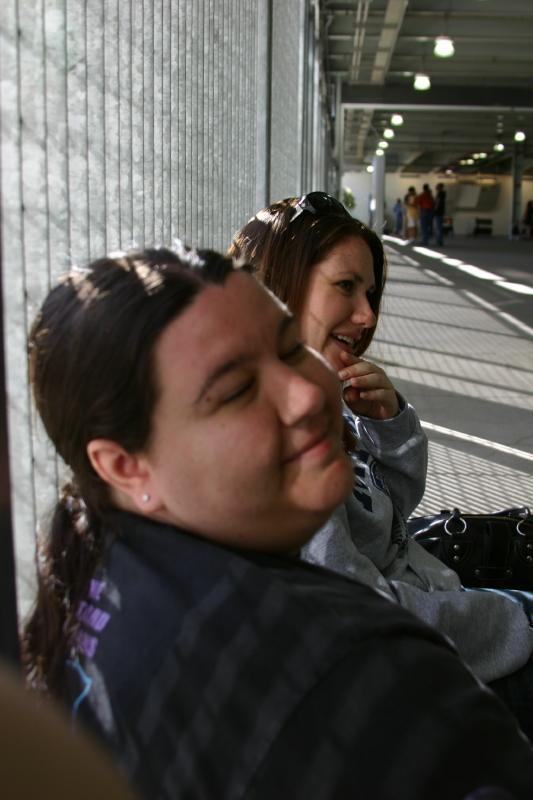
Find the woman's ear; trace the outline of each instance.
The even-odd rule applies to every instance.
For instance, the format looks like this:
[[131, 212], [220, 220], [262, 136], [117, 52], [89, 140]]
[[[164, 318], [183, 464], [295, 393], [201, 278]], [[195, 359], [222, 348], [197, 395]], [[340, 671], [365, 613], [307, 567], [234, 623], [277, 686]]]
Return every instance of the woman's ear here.
[[131, 454], [114, 441], [105, 439], [92, 439], [87, 446], [87, 454], [92, 467], [102, 480], [118, 493], [129, 498], [128, 506], [133, 502], [135, 509], [143, 513], [153, 513], [162, 507], [158, 496], [154, 489], [146, 459], [140, 454]]

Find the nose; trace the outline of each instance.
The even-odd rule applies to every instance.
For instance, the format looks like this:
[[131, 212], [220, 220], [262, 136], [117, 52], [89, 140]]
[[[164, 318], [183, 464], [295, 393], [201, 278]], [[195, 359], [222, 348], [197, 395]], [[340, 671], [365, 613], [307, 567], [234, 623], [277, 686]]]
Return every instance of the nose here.
[[373, 328], [376, 324], [376, 317], [371, 307], [368, 299], [366, 295], [356, 297], [351, 318], [353, 324], [367, 328]]
[[325, 392], [321, 385], [290, 366], [280, 362], [273, 371], [270, 382], [271, 395], [276, 405], [280, 419], [285, 426], [289, 427], [297, 424], [322, 412], [326, 405], [326, 397]]

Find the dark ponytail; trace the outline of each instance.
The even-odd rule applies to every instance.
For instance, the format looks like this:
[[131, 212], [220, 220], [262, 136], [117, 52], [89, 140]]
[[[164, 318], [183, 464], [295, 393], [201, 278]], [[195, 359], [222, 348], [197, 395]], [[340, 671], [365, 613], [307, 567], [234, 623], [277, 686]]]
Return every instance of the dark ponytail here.
[[102, 554], [103, 541], [101, 520], [88, 509], [73, 481], [62, 486], [59, 500], [55, 507], [46, 540], [37, 540], [38, 581], [35, 610], [25, 629], [22, 652], [28, 679], [32, 688], [54, 694], [60, 693], [64, 667], [77, 629], [76, 610]]

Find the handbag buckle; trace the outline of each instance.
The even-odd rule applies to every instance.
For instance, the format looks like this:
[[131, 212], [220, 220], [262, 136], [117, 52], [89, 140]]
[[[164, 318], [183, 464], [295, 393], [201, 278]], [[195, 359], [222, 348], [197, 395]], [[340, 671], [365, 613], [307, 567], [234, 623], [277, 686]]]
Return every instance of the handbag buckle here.
[[[528, 531], [522, 529], [523, 524], [533, 524], [533, 519], [529, 508], [525, 507], [521, 510], [520, 515], [523, 518], [518, 521], [516, 528], [516, 532], [521, 536], [528, 536]], [[531, 531], [531, 535], [533, 536], [533, 531]]]
[[[461, 535], [465, 533], [467, 529], [467, 524], [465, 520], [461, 517], [459, 509], [455, 508], [450, 516], [444, 523], [444, 529], [445, 533], [452, 537], [455, 535]], [[458, 524], [456, 523], [461, 523], [462, 527], [459, 529], [454, 530], [450, 529], [451, 525]]]

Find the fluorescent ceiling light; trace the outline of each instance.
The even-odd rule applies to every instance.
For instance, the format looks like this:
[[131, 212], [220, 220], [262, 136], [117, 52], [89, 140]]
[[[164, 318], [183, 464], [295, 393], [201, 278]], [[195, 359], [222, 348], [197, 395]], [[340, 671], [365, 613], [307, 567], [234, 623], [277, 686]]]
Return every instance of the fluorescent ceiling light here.
[[375, 152], [376, 155], [378, 156], [382, 156], [384, 155], [384, 151], [383, 149], [378, 147]]
[[517, 130], [514, 135], [514, 140], [517, 142], [521, 142], [525, 140], [526, 136], [526, 135], [523, 131], [519, 130]]
[[369, 173], [373, 173], [374, 171], [374, 166], [370, 164], [366, 167], [366, 171]]
[[414, 83], [413, 85], [416, 90], [423, 91], [428, 90], [431, 86], [429, 75], [419, 73], [415, 75]]
[[450, 37], [446, 36], [438, 36], [435, 40], [434, 51], [434, 55], [443, 58], [447, 58], [453, 56], [455, 51], [453, 41]]
[[504, 144], [500, 142], [498, 142], [494, 144], [494, 148], [493, 149], [498, 152], [500, 152], [504, 150], [505, 148]]
[[386, 128], [383, 133], [384, 138], [387, 139], [392, 139], [395, 135], [394, 131], [390, 128]]
[[392, 125], [397, 126], [402, 125], [403, 123], [403, 118], [401, 114], [396, 113], [391, 116], [391, 120], [390, 121]]
[[384, 149], [388, 148], [389, 144], [387, 141], [383, 140], [378, 143], [378, 147]]

